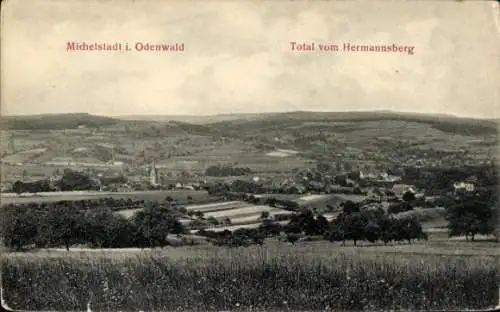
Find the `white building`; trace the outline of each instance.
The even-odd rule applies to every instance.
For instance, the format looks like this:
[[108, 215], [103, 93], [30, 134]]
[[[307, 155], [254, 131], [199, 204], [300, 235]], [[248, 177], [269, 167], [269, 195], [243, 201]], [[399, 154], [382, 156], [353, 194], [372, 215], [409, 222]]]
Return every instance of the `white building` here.
[[457, 192], [463, 191], [468, 192], [473, 192], [475, 188], [473, 183], [465, 182], [455, 182], [453, 186], [456, 193]]

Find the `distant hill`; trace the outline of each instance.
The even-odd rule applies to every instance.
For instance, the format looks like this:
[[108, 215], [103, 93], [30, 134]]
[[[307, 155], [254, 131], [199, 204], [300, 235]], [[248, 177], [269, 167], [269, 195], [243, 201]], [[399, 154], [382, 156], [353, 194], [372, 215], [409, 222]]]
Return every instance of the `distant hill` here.
[[126, 115], [114, 117], [122, 120], [149, 121], [155, 121], [159, 122], [170, 121], [176, 121], [185, 123], [198, 124], [208, 124], [225, 121], [240, 120], [248, 120], [259, 119], [266, 115], [263, 114], [223, 114], [219, 115]]
[[378, 121], [388, 121], [393, 120], [398, 121], [422, 123], [444, 132], [465, 135], [494, 135], [498, 133], [498, 122], [493, 120], [466, 118], [457, 117], [450, 115], [431, 115], [412, 113], [401, 113], [381, 111], [373, 112], [323, 112], [295, 111], [295, 112], [264, 114], [258, 119], [243, 120], [239, 119], [228, 121], [227, 120], [212, 124], [213, 127], [225, 129], [229, 131], [242, 131], [238, 129], [253, 130], [261, 130], [267, 128], [275, 128], [277, 129], [306, 122], [355, 122]]
[[222, 130], [237, 130], [242, 127], [247, 129], [274, 126], [279, 128], [279, 124], [283, 125], [298, 122], [338, 122], [342, 121], [349, 122], [394, 120], [410, 122], [416, 122], [426, 124], [434, 128], [445, 132], [466, 135], [489, 135], [496, 134], [498, 130], [499, 121], [492, 119], [483, 119], [465, 118], [444, 114], [435, 114], [403, 113], [388, 111], [361, 111], [339, 112], [328, 112], [294, 111], [295, 112], [273, 113], [226, 114], [205, 116], [201, 115], [138, 115], [120, 116], [116, 118], [124, 120], [155, 121], [176, 121], [193, 124], [210, 124], [215, 128]]
[[96, 116], [85, 113], [79, 113], [75, 114], [56, 114], [38, 115], [16, 116], [3, 116], [0, 120], [0, 129], [21, 130], [52, 130], [73, 129], [79, 126], [83, 126], [91, 128], [100, 127], [104, 127], [114, 125], [120, 122], [120, 120], [112, 118], [100, 116]]
[[498, 131], [498, 120], [477, 119], [456, 117], [451, 115], [431, 115], [412, 113], [401, 113], [386, 111], [319, 112], [303, 111], [281, 113], [243, 114], [228, 114], [207, 116], [173, 115], [144, 115], [109, 117], [91, 115], [86, 113], [76, 114], [33, 115], [29, 116], [8, 116], [0, 118], [0, 128], [15, 130], [47, 130], [74, 129], [81, 125], [92, 128], [113, 126], [138, 122], [144, 126], [150, 124], [169, 125], [183, 132], [201, 134], [212, 134], [241, 137], [243, 130], [257, 134], [262, 131], [283, 129], [300, 125], [306, 123], [364, 122], [371, 121], [399, 121], [420, 123], [447, 133], [475, 136], [488, 135], [496, 135]]

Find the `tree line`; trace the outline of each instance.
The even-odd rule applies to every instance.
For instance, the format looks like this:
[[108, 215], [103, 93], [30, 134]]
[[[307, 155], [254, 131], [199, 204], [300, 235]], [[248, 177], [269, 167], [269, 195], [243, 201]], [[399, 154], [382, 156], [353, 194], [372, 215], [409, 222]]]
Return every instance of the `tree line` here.
[[[61, 178], [52, 185], [48, 179], [31, 182], [24, 182], [19, 180], [14, 183], [12, 187], [12, 191], [18, 194], [25, 193], [51, 192], [59, 190], [62, 191], [74, 191], [95, 190], [99, 190], [99, 183], [93, 180], [85, 173], [69, 169], [65, 169]], [[117, 180], [122, 182], [122, 176]]]
[[156, 247], [168, 245], [167, 235], [186, 233], [186, 228], [177, 220], [182, 214], [172, 207], [156, 203], [146, 203], [144, 209], [138, 212], [130, 220], [118, 214], [109, 207], [99, 206], [89, 210], [81, 210], [70, 202], [66, 205], [49, 204], [45, 210], [37, 209], [37, 205], [12, 205], [4, 207], [0, 210], [1, 224], [1, 234], [4, 246], [17, 250], [30, 247], [41, 248], [51, 248], [64, 246], [68, 251], [71, 245], [82, 244], [97, 248]]
[[[101, 198], [93, 199], [71, 200], [62, 200], [50, 202], [33, 202], [22, 204], [22, 205], [37, 211], [46, 211], [54, 208], [55, 207], [65, 207], [69, 206], [76, 210], [91, 210], [103, 207], [107, 207], [113, 211], [118, 211], [126, 209], [143, 208], [146, 204], [146, 200], [137, 200], [129, 198], [123, 198], [103, 197]], [[11, 203], [4, 206], [8, 209], [12, 209], [19, 205]]]
[[353, 241], [354, 246], [360, 241], [367, 241], [373, 243], [379, 241], [385, 243], [406, 241], [410, 243], [414, 240], [427, 240], [427, 234], [423, 231], [420, 223], [414, 218], [396, 218], [392, 215], [386, 213], [381, 209], [364, 209], [357, 203], [348, 201], [343, 204], [341, 213], [330, 222], [323, 215], [315, 215], [310, 209], [305, 209], [298, 213], [290, 216], [288, 221], [285, 225], [269, 220], [264, 220], [258, 228], [250, 229], [241, 228], [232, 232], [227, 230], [217, 232], [213, 231], [200, 230], [198, 234], [208, 237], [214, 245], [234, 247], [245, 246], [256, 244], [262, 245], [267, 238], [276, 237], [293, 244], [302, 238], [317, 236], [332, 242], [342, 241], [344, 246], [347, 240]]
[[207, 176], [223, 177], [234, 176], [240, 176], [244, 175], [249, 174], [251, 173], [251, 169], [247, 167], [243, 167], [221, 166], [211, 166], [206, 169], [205, 174]]
[[[28, 247], [44, 248], [65, 246], [68, 250], [71, 245], [82, 244], [100, 248], [151, 247], [159, 247], [169, 245], [167, 234], [187, 234], [187, 229], [177, 220], [189, 214], [185, 208], [176, 206], [171, 198], [162, 203], [107, 198], [97, 200], [65, 201], [47, 203], [13, 204], [5, 206], [0, 210], [1, 233], [4, 246], [18, 250]], [[273, 221], [268, 219], [268, 215], [261, 215], [262, 223], [257, 229], [239, 229], [235, 231], [212, 232], [203, 230], [205, 222], [201, 225], [199, 234], [210, 238], [216, 245], [241, 246], [252, 244], [263, 244], [266, 238], [278, 236], [287, 241], [294, 243], [302, 237], [318, 236], [330, 241], [353, 241], [354, 245], [361, 241], [389, 243], [427, 238], [418, 219], [411, 217], [398, 217], [398, 213], [387, 212], [379, 206], [374, 206], [348, 201], [341, 204], [339, 214], [329, 222], [324, 216], [298, 206], [286, 207], [297, 213]], [[446, 216], [451, 236], [463, 235], [473, 240], [477, 234], [490, 234], [495, 228], [498, 217], [498, 199], [493, 192], [457, 197], [450, 201]], [[135, 214], [130, 220], [114, 212], [123, 208], [123, 204], [128, 205], [137, 204], [143, 209]], [[288, 205], [288, 200], [266, 199], [269, 205]], [[249, 195], [246, 200], [255, 200]], [[286, 225], [276, 221], [287, 221]], [[199, 218], [203, 217], [202, 213], [198, 212]]]

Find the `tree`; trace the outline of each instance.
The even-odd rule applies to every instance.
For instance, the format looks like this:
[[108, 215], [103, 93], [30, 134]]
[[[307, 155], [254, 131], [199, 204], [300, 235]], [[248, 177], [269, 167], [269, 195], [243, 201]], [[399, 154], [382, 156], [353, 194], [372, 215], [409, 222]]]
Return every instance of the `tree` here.
[[259, 226], [258, 230], [266, 236], [268, 236], [279, 235], [283, 229], [282, 225], [278, 223], [276, 223], [270, 220], [263, 220], [262, 224]]
[[50, 246], [59, 246], [63, 245], [69, 252], [69, 248], [72, 244], [85, 242], [84, 226], [82, 213], [76, 209], [74, 202], [67, 201], [60, 204], [55, 204], [46, 211], [40, 222], [40, 240], [44, 241]]
[[251, 203], [255, 203], [256, 199], [257, 201], [260, 199], [256, 198], [252, 193], [250, 196], [249, 195], [247, 201]]
[[420, 239], [422, 238], [427, 239], [427, 235], [423, 232], [421, 224], [418, 222], [416, 218], [412, 217], [412, 218], [407, 219], [405, 223], [409, 243], [411, 243], [412, 238], [413, 239]]
[[292, 216], [289, 223], [285, 227], [284, 229], [286, 233], [292, 233], [299, 234], [303, 232], [307, 235], [312, 235], [319, 234], [316, 225], [316, 221], [312, 212], [310, 209], [305, 209], [301, 213], [293, 215]]
[[23, 191], [24, 186], [22, 181], [18, 180], [13, 184], [12, 188], [13, 192], [17, 193], [18, 195], [24, 192]]
[[319, 235], [323, 235], [328, 232], [330, 226], [328, 220], [322, 215], [320, 215], [316, 217], [314, 230], [314, 234]]
[[340, 241], [342, 241], [344, 246], [345, 244], [345, 234], [343, 229], [342, 226], [339, 226], [337, 225], [332, 227], [331, 231], [330, 231], [325, 234], [327, 239], [331, 242]]
[[214, 217], [212, 216], [208, 218], [207, 221], [211, 224], [215, 226], [219, 225], [219, 221]]
[[301, 234], [303, 230], [302, 231], [301, 223], [291, 221], [285, 225], [283, 229], [285, 233], [290, 234]]
[[264, 220], [269, 218], [270, 214], [269, 211], [262, 211], [260, 218], [260, 219]]
[[148, 243], [149, 247], [154, 248], [157, 246], [163, 246], [168, 244], [167, 237], [168, 233], [177, 234], [185, 232], [185, 229], [181, 223], [173, 216], [169, 210], [161, 207], [157, 208], [150, 204], [141, 211], [137, 212], [133, 219], [134, 223], [138, 230], [139, 235]]
[[28, 206], [10, 205], [0, 209], [0, 232], [4, 245], [9, 248], [15, 248], [16, 250], [20, 250], [25, 246], [35, 243], [37, 232], [38, 217], [34, 209]]
[[359, 205], [353, 202], [353, 201], [347, 200], [349, 201], [344, 202], [341, 204], [343, 212], [348, 215], [354, 213], [359, 212]]
[[412, 210], [413, 208], [410, 202], [401, 202], [399, 203], [395, 203], [390, 205], [388, 209], [388, 213], [392, 214], [396, 214], [407, 211]]
[[386, 245], [391, 241], [396, 240], [396, 235], [394, 231], [394, 219], [392, 219], [386, 216], [384, 216], [378, 220], [378, 224], [380, 229], [380, 238], [384, 243]]
[[173, 196], [167, 195], [169, 196], [166, 196], [165, 200], [170, 206], [174, 200], [172, 197]]
[[97, 207], [99, 208], [87, 211], [85, 215], [84, 228], [85, 238], [92, 246], [102, 248], [121, 248], [133, 246], [133, 242], [131, 233], [133, 232], [131, 224], [125, 218], [120, 215], [115, 213], [110, 209], [106, 207]]
[[406, 240], [410, 244], [412, 239], [416, 239], [424, 237], [421, 225], [415, 218], [411, 217], [412, 218], [397, 219], [393, 220], [393, 226], [395, 234], [395, 240]]
[[369, 222], [366, 226], [364, 232], [364, 236], [369, 242], [373, 243], [379, 239], [380, 237], [380, 228], [377, 224], [373, 222]]
[[65, 169], [62, 177], [57, 183], [61, 191], [84, 190], [96, 189], [96, 186], [90, 179], [87, 175], [81, 172], [74, 171], [70, 169]]
[[286, 240], [294, 245], [299, 239], [299, 236], [297, 234], [293, 233], [288, 233], [286, 237]]
[[275, 207], [276, 205], [276, 199], [273, 197], [271, 197], [267, 199], [267, 204], [272, 207]]
[[335, 178], [335, 183], [341, 186], [347, 186], [347, 176], [345, 175], [337, 175]]
[[345, 235], [347, 239], [352, 239], [354, 242], [355, 247], [358, 240], [364, 239], [365, 228], [368, 222], [364, 216], [358, 212], [347, 215], [346, 216], [343, 221], [343, 228]]
[[402, 197], [405, 202], [411, 202], [415, 200], [416, 198], [415, 194], [414, 193], [410, 191], [406, 191], [403, 195], [403, 197]]
[[295, 211], [299, 208], [299, 204], [296, 202], [292, 200], [286, 200], [281, 203], [284, 205], [284, 209], [288, 210]]
[[494, 227], [494, 222], [491, 221], [494, 216], [495, 198], [490, 195], [477, 196], [479, 197], [469, 196], [457, 200], [447, 207], [446, 206], [447, 211], [446, 218], [448, 222], [448, 227], [450, 231], [450, 236], [454, 236], [465, 235], [467, 241], [469, 237], [473, 240], [476, 234], [481, 234], [485, 235], [493, 233]]
[[260, 245], [261, 247], [264, 243], [266, 236], [263, 232], [257, 230], [253, 230], [252, 233], [251, 237], [254, 243]]

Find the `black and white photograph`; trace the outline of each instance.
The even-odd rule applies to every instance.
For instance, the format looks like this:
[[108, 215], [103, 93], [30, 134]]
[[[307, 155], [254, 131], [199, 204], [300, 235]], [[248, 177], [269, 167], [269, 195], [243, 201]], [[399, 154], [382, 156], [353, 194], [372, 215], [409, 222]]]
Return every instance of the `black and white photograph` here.
[[102, 311], [139, 312], [162, 311], [260, 312], [275, 311], [492, 311], [500, 308], [499, 114], [500, 110], [500, 7], [497, 1], [444, 1], [186, 0], [6, 0], [1, 7], [0, 230], [0, 295], [2, 308], [8, 311]]

